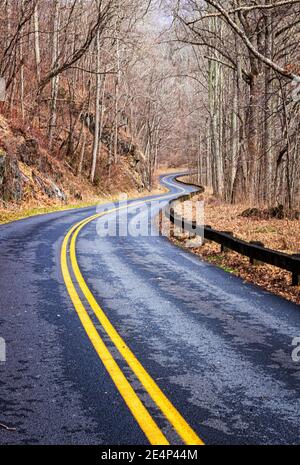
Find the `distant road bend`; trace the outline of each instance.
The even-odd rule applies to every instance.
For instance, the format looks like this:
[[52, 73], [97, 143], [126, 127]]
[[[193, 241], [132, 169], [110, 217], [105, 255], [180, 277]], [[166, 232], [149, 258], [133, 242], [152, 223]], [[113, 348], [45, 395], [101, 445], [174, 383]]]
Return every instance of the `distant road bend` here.
[[[7, 362], [0, 362], [0, 423], [16, 430], [9, 430], [0, 426], [0, 444], [300, 444], [300, 363], [292, 360], [293, 339], [300, 336], [300, 316], [299, 307], [227, 273], [172, 245], [166, 238], [155, 235], [100, 235], [101, 227], [113, 227], [117, 212], [117, 230], [124, 230], [124, 225], [134, 227], [143, 217], [150, 225], [163, 203], [195, 188], [177, 183], [172, 175], [165, 175], [160, 181], [170, 189], [168, 193], [130, 201], [128, 209], [125, 204], [87, 208], [33, 217], [0, 227], [1, 254], [0, 259], [0, 335], [6, 342]], [[151, 200], [152, 218], [148, 220], [148, 205]]]

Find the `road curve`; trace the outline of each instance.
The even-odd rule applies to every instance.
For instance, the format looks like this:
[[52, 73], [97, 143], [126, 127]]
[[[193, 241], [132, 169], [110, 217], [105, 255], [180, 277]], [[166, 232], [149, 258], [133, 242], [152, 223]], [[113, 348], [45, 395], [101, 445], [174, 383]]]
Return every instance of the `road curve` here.
[[[292, 339], [300, 336], [300, 314], [298, 306], [272, 295], [225, 272], [172, 245], [167, 239], [156, 234], [133, 234], [141, 227], [153, 228], [153, 217], [168, 200], [194, 188], [176, 183], [172, 174], [160, 180], [170, 189], [167, 194], [131, 201], [128, 209], [124, 204], [60, 212], [29, 218], [0, 227], [1, 254], [0, 259], [0, 336], [6, 340], [7, 360], [0, 363], [0, 423], [16, 430], [8, 430], [0, 426], [0, 444], [300, 444], [300, 363], [292, 360]], [[129, 226], [133, 235], [114, 234], [115, 222], [117, 231], [125, 231]], [[106, 228], [111, 232], [104, 237], [102, 233]]]

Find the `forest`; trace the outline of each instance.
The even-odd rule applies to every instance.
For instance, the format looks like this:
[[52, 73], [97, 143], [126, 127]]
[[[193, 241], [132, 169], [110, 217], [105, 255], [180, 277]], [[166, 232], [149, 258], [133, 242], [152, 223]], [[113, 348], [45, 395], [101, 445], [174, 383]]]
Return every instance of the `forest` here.
[[247, 446], [247, 454], [252, 445], [300, 445], [300, 0], [0, 0], [0, 447], [22, 445], [22, 458], [27, 450], [30, 464], [35, 452], [46, 446], [46, 455], [54, 451], [52, 463], [63, 460], [59, 447], [68, 445], [67, 455], [93, 464], [103, 460], [139, 461], [200, 460], [216, 446]]
[[300, 1], [294, 0], [227, 0], [223, 1], [179, 0], [52, 0], [1, 0], [1, 27], [0, 74], [6, 85], [6, 100], [0, 103], [1, 114], [25, 133], [30, 128], [43, 146], [54, 158], [64, 161], [75, 176], [81, 176], [92, 184], [100, 186], [114, 185], [121, 158], [130, 153], [133, 157], [128, 169], [134, 173], [137, 164], [142, 185], [151, 189], [154, 174], [159, 166], [174, 167], [189, 166], [197, 175], [197, 181], [213, 190], [214, 195], [230, 203], [245, 202], [252, 204], [270, 206], [283, 205], [288, 211], [300, 207], [300, 159], [299, 155], [300, 63], [299, 39], [300, 25]]

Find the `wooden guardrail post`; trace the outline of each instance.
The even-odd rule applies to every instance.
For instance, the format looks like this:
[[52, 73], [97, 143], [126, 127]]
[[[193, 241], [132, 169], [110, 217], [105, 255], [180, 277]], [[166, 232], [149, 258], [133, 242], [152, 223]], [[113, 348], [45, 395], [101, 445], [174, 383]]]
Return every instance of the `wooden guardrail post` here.
[[[292, 275], [292, 286], [296, 286], [300, 285], [300, 271], [298, 272], [293, 272]], [[300, 254], [293, 254], [292, 256], [295, 258], [300, 258]]]
[[185, 232], [185, 219], [186, 218], [182, 217], [181, 222], [181, 234], [183, 235]]
[[189, 240], [196, 239], [197, 236], [196, 231], [197, 226], [197, 222], [196, 220], [192, 220], [191, 224], [190, 222], [191, 228], [188, 227], [187, 229], [188, 233], [188, 238]]
[[159, 236], [162, 236], [163, 234], [163, 212], [162, 208], [159, 212]]
[[[221, 245], [221, 253], [230, 251], [230, 249], [222, 244]], [[231, 231], [220, 231], [221, 233], [226, 234], [230, 236], [233, 236], [233, 232]]]
[[170, 209], [170, 220], [171, 218], [170, 227], [170, 238], [174, 238], [174, 209], [172, 206]]
[[[253, 259], [255, 258], [250, 257], [250, 264], [255, 265], [255, 266], [258, 265], [262, 265], [265, 263], [259, 260]], [[250, 241], [249, 243], [253, 245], [255, 245], [261, 247], [265, 247], [263, 243], [259, 241]]]
[[[195, 231], [197, 227], [197, 214], [196, 205], [193, 201], [192, 206], [192, 229]], [[196, 238], [196, 234], [190, 233], [190, 239], [192, 239]]]
[[204, 236], [203, 245], [208, 242], [210, 241], [205, 237], [205, 229], [212, 229], [212, 226], [210, 225], [204, 225]]

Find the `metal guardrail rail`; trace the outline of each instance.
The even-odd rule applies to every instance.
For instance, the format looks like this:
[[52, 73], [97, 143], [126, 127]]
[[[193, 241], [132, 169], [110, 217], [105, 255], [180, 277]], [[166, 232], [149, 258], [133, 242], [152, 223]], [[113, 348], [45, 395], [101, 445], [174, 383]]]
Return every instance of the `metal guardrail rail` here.
[[170, 201], [169, 206], [165, 213], [166, 215], [173, 224], [195, 235], [204, 235], [205, 239], [218, 243], [223, 247], [234, 251], [251, 259], [278, 267], [286, 270], [292, 273], [292, 285], [300, 285], [300, 254], [291, 255], [270, 249], [260, 245], [250, 243], [237, 238], [230, 234], [213, 229], [209, 226], [200, 227], [194, 222], [187, 221], [179, 215], [175, 214], [172, 204], [177, 201], [182, 202], [190, 199], [197, 194], [204, 192], [204, 188], [191, 183], [182, 181], [177, 178], [185, 176], [187, 174], [176, 177], [175, 180], [181, 183], [196, 187], [196, 191], [183, 195], [176, 199]]

